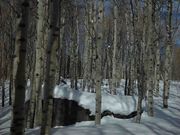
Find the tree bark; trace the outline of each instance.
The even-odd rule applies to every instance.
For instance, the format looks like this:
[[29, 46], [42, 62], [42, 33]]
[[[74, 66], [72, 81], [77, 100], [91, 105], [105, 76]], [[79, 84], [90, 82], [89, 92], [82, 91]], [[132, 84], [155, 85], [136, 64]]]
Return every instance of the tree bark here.
[[116, 86], [117, 78], [116, 75], [117, 77], [116, 70], [116, 65], [117, 67], [116, 63], [117, 63], [116, 57], [117, 43], [117, 16], [118, 14], [117, 5], [114, 5], [114, 36], [113, 47], [113, 51], [112, 66], [112, 85], [111, 94], [115, 95], [116, 93]]
[[58, 20], [59, 2], [60, 4], [59, 0], [53, 0], [49, 2], [50, 12], [50, 20], [48, 38], [48, 42], [46, 50], [46, 56], [47, 54], [46, 63], [45, 81], [44, 84], [44, 97], [43, 106], [42, 113], [43, 111], [42, 117], [41, 130], [40, 134], [43, 135], [49, 135], [51, 130], [52, 110], [52, 105], [53, 101], [52, 94], [55, 84], [55, 72], [56, 74], [55, 68], [55, 64], [54, 60], [56, 60], [54, 57], [55, 54], [56, 56], [56, 46], [55, 42], [58, 35], [59, 29], [57, 28]]
[[167, 27], [166, 44], [165, 49], [166, 47], [165, 54], [165, 58], [164, 73], [164, 81], [163, 96], [163, 106], [164, 108], [168, 108], [168, 101], [169, 95], [170, 83], [169, 79], [170, 79], [171, 68], [172, 60], [172, 8], [173, 4], [172, 0], [168, 0], [167, 11], [168, 9], [168, 15], [167, 20], [168, 18], [167, 22], [168, 20]]
[[155, 81], [154, 79], [155, 83], [154, 94], [153, 92], [154, 96], [158, 97], [159, 95], [159, 89], [160, 75], [160, 54], [159, 43], [157, 43], [157, 47], [156, 50], [157, 48], [156, 53], [156, 62], [155, 69], [155, 73], [154, 77], [155, 75]]
[[26, 53], [27, 39], [28, 27], [29, 19], [28, 21], [29, 15], [29, 0], [22, 0], [24, 1], [19, 1], [19, 3], [21, 6], [20, 19], [19, 17], [18, 29], [16, 37], [16, 52], [18, 56], [19, 56], [18, 61], [17, 71], [15, 77], [15, 89], [14, 94], [15, 94], [14, 98], [13, 107], [13, 118], [11, 124], [11, 131], [10, 129], [11, 135], [24, 135], [25, 123], [25, 104], [24, 106], [25, 100], [25, 95], [26, 79], [25, 75], [26, 63]]
[[101, 55], [101, 51], [103, 43], [103, 0], [99, 0], [98, 3], [98, 12], [97, 29], [97, 46], [96, 51], [97, 51], [95, 59], [96, 66], [95, 71], [96, 75], [95, 78], [95, 82], [96, 98], [96, 112], [95, 123], [96, 125], [100, 125], [101, 121], [101, 84], [102, 78], [101, 65], [102, 61], [100, 60], [102, 60]]
[[[37, 37], [36, 46], [35, 63], [35, 69], [32, 82], [33, 84], [30, 101], [30, 111], [28, 123], [28, 127], [33, 128], [35, 126], [40, 126], [40, 122], [41, 116], [34, 116], [41, 113], [41, 112], [42, 107], [38, 105], [42, 105], [37, 103], [40, 102], [41, 102], [41, 93], [42, 77], [41, 67], [43, 63], [42, 52], [43, 48], [43, 44], [44, 28], [43, 29], [44, 23], [44, 18], [45, 14], [44, 6], [45, 2], [44, 0], [40, 0], [38, 3], [38, 8], [37, 13], [38, 11], [37, 29]], [[40, 111], [40, 113], [36, 113], [34, 112]], [[40, 101], [38, 101], [39, 99]]]
[[87, 3], [86, 9], [85, 24], [85, 29], [86, 33], [85, 38], [84, 55], [83, 64], [83, 91], [85, 90], [86, 86], [88, 86], [87, 89], [88, 92], [90, 92], [90, 80], [91, 74], [90, 76], [91, 61], [90, 63], [91, 59], [91, 52], [90, 54], [92, 43], [92, 4], [93, 6], [92, 2], [94, 1], [90, 1], [88, 2]]
[[148, 19], [149, 23], [148, 32], [148, 43], [147, 41], [149, 55], [148, 58], [148, 87], [147, 85], [148, 93], [148, 114], [149, 116], [153, 116], [154, 114], [153, 105], [154, 103], [153, 99], [154, 83], [154, 58], [155, 54], [154, 51], [155, 47], [154, 40], [155, 21], [155, 2], [154, 0], [150, 0], [148, 4]]

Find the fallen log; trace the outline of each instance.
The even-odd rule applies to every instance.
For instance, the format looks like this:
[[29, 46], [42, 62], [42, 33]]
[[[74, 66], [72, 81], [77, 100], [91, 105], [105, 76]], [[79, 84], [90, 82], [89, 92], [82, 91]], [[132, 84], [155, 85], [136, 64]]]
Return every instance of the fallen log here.
[[[121, 114], [116, 114], [108, 110], [106, 110], [101, 114], [101, 118], [102, 118], [106, 116], [112, 116], [119, 119], [129, 119], [135, 117], [137, 115], [137, 111], [135, 111], [127, 115]], [[90, 117], [90, 120], [95, 120], [95, 115], [88, 116]], [[143, 111], [143, 109], [141, 112], [142, 115]]]

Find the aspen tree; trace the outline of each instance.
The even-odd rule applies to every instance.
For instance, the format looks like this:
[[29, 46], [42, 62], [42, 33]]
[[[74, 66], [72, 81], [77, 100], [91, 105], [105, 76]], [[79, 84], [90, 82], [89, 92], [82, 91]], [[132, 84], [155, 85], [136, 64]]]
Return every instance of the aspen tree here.
[[[142, 41], [141, 37], [145, 38], [145, 26], [143, 24], [142, 17], [142, 13], [141, 9], [140, 2], [138, 2], [137, 7], [137, 15], [138, 13], [137, 20], [137, 24], [135, 24], [135, 17], [132, 15], [133, 26], [134, 38], [134, 42], [136, 42], [136, 48], [137, 48], [136, 52], [135, 52], [137, 56], [136, 61], [137, 59], [137, 78], [138, 96], [137, 112], [137, 116], [135, 117], [135, 121], [138, 123], [140, 123], [141, 117], [142, 106], [142, 102], [144, 95], [146, 81], [145, 78], [146, 77], [145, 74], [145, 52], [144, 54], [145, 49], [145, 45]], [[133, 8], [134, 7], [131, 7], [131, 11]], [[131, 13], [133, 14], [135, 13]], [[140, 24], [142, 25], [139, 25]]]
[[168, 0], [167, 7], [168, 14], [167, 19], [167, 28], [166, 26], [167, 33], [166, 35], [165, 56], [164, 73], [164, 80], [163, 97], [163, 106], [164, 108], [168, 108], [168, 101], [169, 95], [170, 83], [170, 79], [169, 81], [170, 77], [171, 68], [172, 60], [172, 8], [173, 4], [172, 0]]
[[148, 4], [148, 19], [149, 23], [148, 32], [148, 39], [147, 44], [149, 53], [148, 60], [148, 84], [147, 88], [148, 92], [148, 114], [149, 116], [153, 116], [154, 114], [153, 104], [154, 104], [153, 98], [154, 84], [154, 59], [155, 53], [154, 54], [155, 45], [154, 40], [155, 20], [155, 2], [154, 0], [150, 0]]
[[[35, 69], [33, 77], [34, 82], [31, 94], [30, 103], [30, 113], [28, 119], [28, 127], [33, 128], [35, 124], [35, 126], [40, 126], [40, 122], [41, 118], [40, 115], [38, 116], [35, 116], [35, 114], [38, 115], [37, 114], [41, 114], [41, 108], [42, 110], [41, 104], [38, 103], [41, 102], [41, 90], [42, 80], [42, 76], [41, 67], [43, 63], [42, 53], [43, 49], [43, 45], [44, 27], [43, 29], [44, 24], [44, 20], [45, 12], [44, 8], [45, 0], [39, 0], [37, 10], [38, 14], [37, 27], [37, 37], [36, 46], [35, 63]], [[40, 111], [40, 113], [36, 113], [34, 112]], [[40, 101], [36, 101], [39, 100], [40, 100]]]
[[78, 13], [77, 7], [76, 7], [72, 10], [75, 12], [72, 12], [71, 16], [72, 15], [70, 23], [70, 29], [71, 33], [70, 38], [71, 36], [70, 41], [70, 68], [71, 84], [71, 88], [78, 90], [77, 89], [77, 69], [78, 53], [78, 46], [77, 41], [78, 37], [77, 39], [78, 35], [77, 37], [78, 33], [78, 27], [79, 27], [77, 15]]
[[[78, 84], [78, 64], [79, 50], [79, 37], [80, 39], [79, 32], [79, 20], [78, 16], [79, 12], [78, 10], [78, 6], [76, 6], [76, 10], [75, 10], [77, 15], [75, 23], [76, 25], [75, 24], [76, 27], [75, 28], [76, 32], [75, 37], [76, 41], [75, 42], [75, 74], [74, 72], [75, 76], [74, 74], [75, 78], [74, 76], [75, 80], [75, 87], [76, 91], [78, 88], [77, 84], [78, 86], [77, 82]], [[78, 5], [77, 0], [75, 0], [75, 4], [77, 5], [77, 3]]]
[[92, 7], [93, 3], [92, 2], [94, 1], [88, 1], [86, 5], [86, 9], [85, 13], [86, 11], [85, 20], [85, 29], [86, 33], [85, 38], [84, 55], [84, 57], [83, 62], [84, 60], [83, 69], [84, 73], [83, 74], [83, 89], [84, 91], [87, 85], [88, 87], [88, 92], [90, 92], [90, 84], [89, 86], [90, 80], [90, 74], [91, 58], [90, 54], [91, 54], [90, 52], [91, 48], [90, 50], [92, 43]]
[[76, 71], [75, 66], [76, 66], [75, 62], [76, 64], [75, 59], [75, 49], [76, 47], [74, 37], [75, 39], [75, 29], [74, 31], [75, 28], [74, 21], [72, 18], [71, 22], [71, 26], [70, 31], [71, 31], [70, 40], [70, 75], [71, 79], [70, 77], [71, 83], [71, 88], [74, 89], [75, 87], [75, 71], [76, 73], [75, 69]]
[[60, 1], [58, 0], [53, 0], [49, 2], [50, 14], [50, 19], [48, 35], [48, 42], [46, 50], [46, 56], [47, 54], [46, 61], [46, 70], [45, 74], [44, 91], [44, 98], [42, 112], [43, 112], [42, 117], [41, 130], [40, 134], [43, 135], [50, 135], [52, 118], [52, 101], [53, 99], [52, 94], [55, 84], [55, 76], [56, 70], [55, 72], [56, 50], [57, 44], [56, 40], [58, 35], [59, 29], [57, 28], [59, 11], [59, 5]]
[[1, 72], [0, 85], [0, 86], [2, 93], [1, 97], [2, 101], [2, 107], [6, 106], [5, 105], [5, 83], [4, 85], [5, 81], [5, 60], [6, 62], [5, 55], [5, 50], [4, 52], [5, 48], [5, 46], [6, 45], [2, 44], [2, 48], [0, 48], [1, 50], [1, 61], [0, 59], [1, 63], [1, 67], [0, 65]]
[[101, 83], [102, 79], [101, 64], [102, 60], [101, 62], [101, 51], [103, 43], [103, 14], [103, 2], [104, 4], [103, 0], [99, 0], [98, 3], [98, 11], [97, 28], [97, 41], [96, 45], [97, 49], [96, 52], [96, 57], [94, 58], [95, 60], [96, 65], [95, 70], [96, 75], [95, 76], [95, 82], [96, 98], [96, 112], [95, 123], [96, 125], [100, 125], [101, 121]]
[[155, 86], [153, 95], [154, 93], [155, 96], [159, 96], [159, 89], [160, 75], [160, 51], [159, 46], [159, 42], [158, 40], [156, 51], [156, 55], [155, 59], [156, 57], [155, 68], [155, 73], [154, 77], [155, 75], [155, 81], [154, 79], [155, 82]]
[[90, 22], [91, 20], [90, 25], [91, 23], [90, 27], [91, 25], [90, 29], [90, 33], [92, 33], [91, 36], [92, 34], [92, 38], [89, 39], [91, 43], [90, 44], [91, 48], [90, 46], [90, 57], [89, 61], [91, 62], [90, 69], [90, 83], [88, 89], [89, 92], [91, 88], [91, 92], [95, 92], [95, 84], [96, 72], [94, 72], [96, 67], [96, 59], [95, 61], [97, 54], [96, 56], [97, 52], [96, 50], [97, 36], [96, 38], [97, 34], [97, 7], [96, 0], [93, 0], [92, 3], [92, 16], [90, 16]]
[[111, 92], [114, 96], [116, 93], [116, 87], [117, 77], [115, 76], [117, 76], [116, 72], [116, 68], [117, 64], [116, 66], [117, 60], [116, 59], [117, 55], [116, 57], [117, 45], [117, 20], [118, 12], [117, 5], [114, 5], [114, 34], [113, 47], [113, 51], [112, 66], [112, 87]]
[[131, 25], [133, 25], [132, 21], [133, 23], [132, 17], [130, 17], [131, 15], [128, 10], [131, 10], [127, 7], [128, 9], [126, 13], [125, 12], [126, 28], [126, 32], [127, 30], [126, 34], [127, 40], [126, 38], [127, 42], [129, 55], [127, 56], [129, 57], [128, 60], [128, 72], [127, 70], [128, 78], [127, 76], [128, 80], [128, 84], [126, 94], [128, 95], [132, 95], [133, 91], [133, 89], [135, 77], [134, 74], [135, 76], [135, 65], [134, 61], [135, 57], [134, 59], [135, 51], [135, 45], [133, 43], [134, 39], [133, 26]]
[[63, 60], [66, 58], [62, 59], [64, 58], [60, 58], [63, 57], [64, 57], [65, 53], [66, 52], [64, 48], [65, 48], [65, 45], [63, 45], [64, 30], [65, 18], [65, 8], [62, 7], [62, 3], [60, 6], [63, 8], [60, 10], [59, 11], [59, 15], [60, 13], [59, 18], [59, 27], [60, 27], [58, 40], [59, 52], [58, 56], [60, 57], [59, 60], [59, 63], [57, 64], [60, 64], [55, 67], [57, 68], [56, 75], [56, 84], [59, 84], [62, 74], [62, 71], [66, 69], [61, 68], [66, 65], [66, 61], [65, 63], [66, 60]]
[[154, 96], [158, 97], [159, 95], [159, 91], [160, 75], [160, 63], [161, 65], [160, 60], [160, 41], [161, 33], [160, 35], [161, 29], [161, 24], [160, 26], [161, 22], [161, 15], [160, 11], [157, 11], [155, 15], [156, 15], [156, 19], [155, 26], [157, 32], [156, 36], [157, 38], [156, 37], [157, 42], [156, 40], [156, 45], [155, 60], [155, 64], [154, 79], [154, 86], [155, 84], [154, 89], [154, 93], [153, 91]]
[[18, 66], [16, 67], [14, 79], [15, 79], [15, 83], [14, 81], [15, 86], [13, 108], [13, 116], [11, 124], [11, 130], [10, 128], [11, 135], [24, 135], [25, 125], [25, 95], [26, 79], [25, 75], [26, 63], [26, 55], [27, 37], [29, 21], [29, 0], [21, 0], [17, 2], [19, 4], [21, 9], [20, 11], [20, 15], [18, 19], [18, 24], [16, 36], [16, 53]]

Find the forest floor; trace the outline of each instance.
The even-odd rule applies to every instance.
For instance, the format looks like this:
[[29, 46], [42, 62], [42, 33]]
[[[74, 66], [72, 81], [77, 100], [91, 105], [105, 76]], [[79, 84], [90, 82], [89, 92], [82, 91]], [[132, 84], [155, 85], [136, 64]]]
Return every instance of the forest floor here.
[[[95, 126], [93, 121], [79, 122], [74, 125], [70, 126], [64, 126], [56, 127], [52, 128], [52, 135], [108, 135], [179, 135], [180, 133], [180, 83], [176, 82], [171, 82], [169, 101], [169, 108], [167, 109], [163, 109], [162, 106], [162, 91], [163, 85], [161, 81], [160, 86], [160, 96], [158, 97], [154, 97], [154, 117], [148, 117], [146, 111], [143, 112], [141, 122], [140, 124], [134, 123], [133, 118], [131, 119], [117, 119], [113, 117], [109, 116], [103, 117], [101, 122], [103, 123], [99, 126]], [[9, 135], [9, 131], [11, 115], [11, 106], [8, 106], [8, 94], [6, 90], [6, 104], [4, 108], [0, 107], [0, 135]], [[122, 98], [121, 92], [122, 93], [123, 85], [121, 85], [122, 87], [118, 89], [119, 102], [123, 102], [121, 101], [124, 100], [123, 104], [124, 108], [128, 111], [127, 108], [130, 107], [125, 104], [125, 102], [132, 101], [126, 98]], [[113, 95], [111, 100], [109, 94], [103, 94], [105, 100], [107, 98], [110, 103], [108, 104], [111, 109], [113, 105], [117, 109], [117, 100], [114, 100], [114, 96]], [[26, 129], [26, 134], [29, 135], [38, 135], [40, 131], [38, 127], [33, 129]], [[79, 99], [80, 99], [84, 100], [83, 96], [87, 98], [87, 92], [81, 92]], [[103, 90], [108, 90], [108, 86], [103, 86]], [[81, 105], [83, 106], [88, 104], [86, 99], [86, 104]], [[105, 105], [103, 105], [107, 108], [109, 106]], [[123, 112], [121, 107], [120, 112]], [[1, 89], [0, 91], [0, 98], [1, 96]], [[62, 97], [62, 94], [58, 95]], [[1, 103], [1, 98], [0, 100], [0, 105]], [[57, 95], [60, 93], [56, 94]], [[66, 94], [68, 93], [63, 93]], [[88, 103], [91, 104], [93, 103]], [[116, 111], [118, 110], [113, 110]]]

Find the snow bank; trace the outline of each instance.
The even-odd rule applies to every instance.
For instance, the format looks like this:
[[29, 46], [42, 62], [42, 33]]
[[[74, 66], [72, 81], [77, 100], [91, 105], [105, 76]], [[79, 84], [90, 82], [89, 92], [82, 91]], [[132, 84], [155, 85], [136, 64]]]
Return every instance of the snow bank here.
[[[136, 110], [137, 106], [137, 96], [124, 96], [124, 91], [123, 89], [124, 81], [122, 80], [119, 88], [117, 88], [117, 95], [113, 95], [109, 94], [109, 88], [108, 81], [105, 80], [103, 83], [105, 83], [101, 86], [102, 92], [102, 112], [106, 110], [109, 110], [114, 113], [118, 113], [124, 115], [126, 115]], [[66, 80], [67, 84], [64, 84], [56, 85], [53, 92], [53, 97], [55, 98], [59, 98], [73, 100], [77, 102], [78, 102], [79, 105], [86, 109], [89, 109], [91, 112], [91, 114], [95, 114], [95, 93], [83, 92], [80, 89], [79, 91], [71, 89], [70, 86], [70, 81], [68, 80]], [[26, 94], [26, 101], [30, 100], [31, 90], [30, 83], [29, 79], [27, 83]], [[43, 90], [42, 91], [42, 97], [44, 97], [43, 94]], [[145, 104], [143, 101], [143, 106], [144, 108]], [[43, 88], [43, 86], [42, 84], [42, 90]]]
[[[102, 112], [106, 110], [109, 110], [113, 112], [113, 113], [128, 114], [136, 110], [137, 104], [137, 97], [128, 96], [112, 95], [102, 92]], [[59, 98], [73, 100], [77, 102], [78, 102], [79, 105], [91, 111], [91, 114], [95, 114], [95, 93], [91, 93], [78, 91], [70, 89], [68, 85], [60, 84], [62, 85], [57, 85], [54, 90], [53, 97], [55, 98]]]

